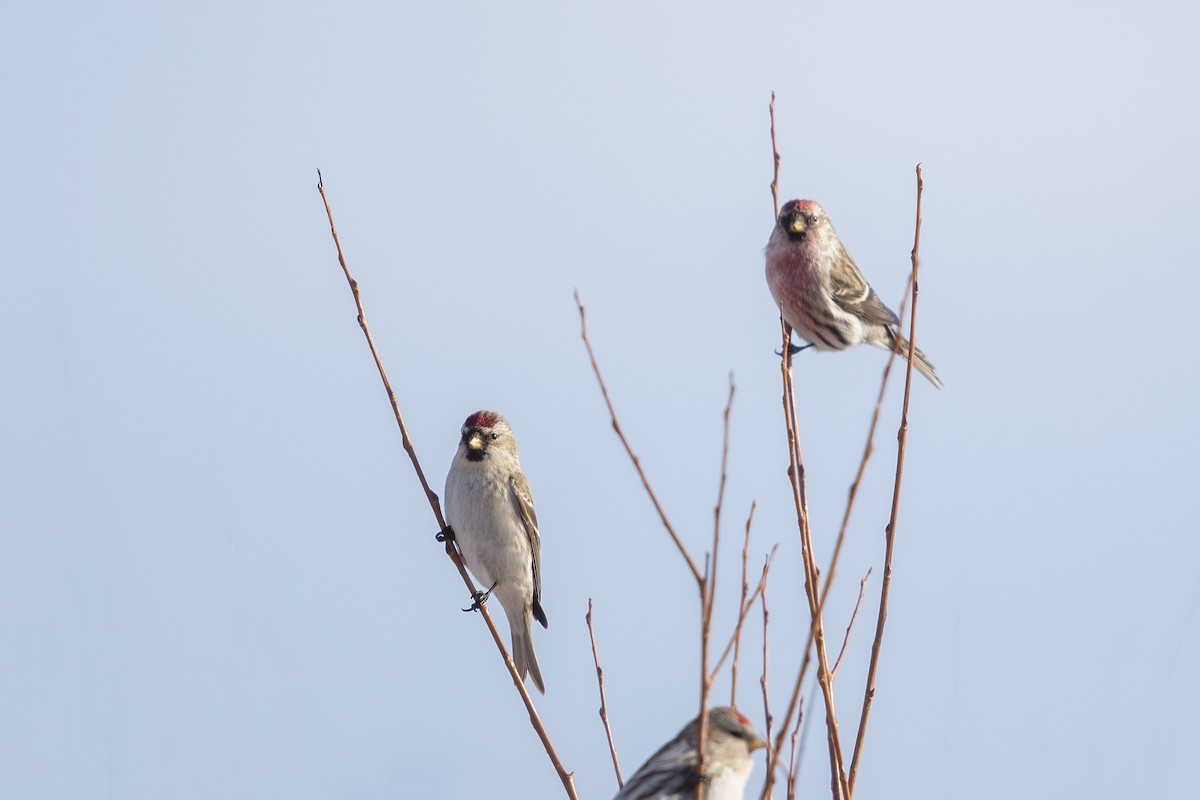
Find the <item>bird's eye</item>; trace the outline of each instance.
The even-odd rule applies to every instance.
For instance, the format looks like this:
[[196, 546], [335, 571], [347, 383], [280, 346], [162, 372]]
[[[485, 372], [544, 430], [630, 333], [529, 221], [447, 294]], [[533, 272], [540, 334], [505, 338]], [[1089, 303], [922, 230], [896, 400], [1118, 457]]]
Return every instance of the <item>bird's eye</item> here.
[[492, 433], [491, 435], [490, 433], [490, 437], [493, 441], [498, 439], [499, 435], [496, 433]]

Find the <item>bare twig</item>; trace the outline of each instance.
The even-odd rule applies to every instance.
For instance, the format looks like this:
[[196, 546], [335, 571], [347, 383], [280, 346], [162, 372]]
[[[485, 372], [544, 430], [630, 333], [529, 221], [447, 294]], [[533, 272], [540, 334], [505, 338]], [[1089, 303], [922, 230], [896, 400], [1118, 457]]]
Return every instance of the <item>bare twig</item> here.
[[[441, 531], [446, 527], [437, 495], [430, 488], [411, 442], [396, 398], [369, 328], [361, 300], [359, 284], [351, 275], [341, 247], [321, 175], [318, 170], [318, 189], [326, 211], [339, 262], [351, 290], [357, 311], [357, 321], [364, 335], [378, 371], [401, 433], [403, 446], [408, 455]], [[478, 609], [507, 667], [529, 715], [530, 721], [560, 778], [569, 798], [578, 800], [572, 776], [562, 765], [512, 659], [509, 655], [486, 605], [479, 605]], [[452, 540], [446, 540], [445, 551], [455, 566], [472, 596], [476, 596], [478, 592]]]
[[598, 364], [588, 337], [584, 308], [576, 291], [574, 296], [580, 316], [581, 336], [587, 350], [590, 362], [600, 387], [604, 401], [609, 412], [613, 428], [630, 458], [655, 509], [664, 527], [679, 551], [700, 590], [703, 604], [704, 590], [704, 578], [667, 518], [641, 466], [640, 460], [633, 452], [616, 418], [615, 411], [599, 369]]
[[[333, 220], [330, 206], [326, 196], [320, 171], [318, 169], [318, 190], [323, 201], [331, 229], [331, 233], [337, 252], [339, 263], [348, 282], [358, 312], [357, 321], [364, 334], [401, 433], [403, 446], [411, 461], [415, 472], [430, 504], [438, 524], [441, 528], [445, 528], [438, 497], [431, 488], [418, 461], [399, 408], [397, 400], [372, 337], [363, 309], [358, 282], [350, 274]], [[471, 582], [464, 567], [458, 560], [449, 540], [446, 544], [446, 551], [456, 563], [469, 586]]]
[[812, 633], [817, 655], [818, 670], [817, 677], [823, 695], [831, 769], [831, 787], [834, 799], [849, 800], [849, 791], [845, 772], [825, 642], [819, 584], [820, 580], [812, 547], [806, 492], [806, 482], [799, 440], [789, 346], [790, 332], [785, 324], [780, 326], [783, 339], [781, 370], [784, 387], [784, 413], [791, 461], [789, 471], [802, 546], [802, 554], [806, 575], [805, 590], [813, 623]]
[[865, 585], [873, 571], [869, 567], [867, 572], [860, 581], [860, 587], [857, 600], [850, 619], [847, 625], [842, 644], [837, 657], [831, 671], [831, 677], [836, 676], [846, 650], [851, 631], [864, 598], [865, 590]]
[[769, 649], [768, 644], [769, 612], [767, 598], [766, 583], [764, 582], [760, 597], [763, 621], [762, 670], [760, 678], [760, 685], [762, 693], [764, 710], [764, 741], [768, 743], [766, 749], [766, 760], [767, 786], [764, 790], [762, 798], [766, 800], [769, 796], [769, 786], [773, 781], [775, 761], [775, 751], [769, 744], [771, 738], [773, 723], [773, 716], [770, 709], [768, 678]]
[[586, 619], [597, 677], [600, 702], [599, 712], [605, 731], [619, 789], [623, 787], [623, 780], [607, 712], [604, 688], [604, 674], [599, 662], [598, 653], [592, 622], [592, 599], [589, 598]]
[[[787, 800], [795, 800], [795, 790], [797, 774], [795, 761], [797, 740], [798, 736], [795, 730], [790, 738], [791, 746], [789, 766], [785, 784]], [[799, 719], [796, 723], [799, 724]]]
[[[801, 713], [798, 717], [793, 730], [792, 738], [795, 739], [797, 732], [800, 732], [799, 741], [799, 746], [796, 750], [789, 769], [789, 777], [798, 776], [804, 759], [808, 737], [812, 724], [812, 716]], [[815, 698], [817, 688], [814, 684], [807, 699], [807, 705], [811, 706]], [[801, 700], [802, 710], [805, 702]]]
[[[705, 762], [708, 727], [708, 716], [707, 711], [712, 682], [708, 675], [708, 657], [711, 626], [711, 618], [702, 605], [701, 634], [700, 689], [699, 712], [697, 726], [697, 741], [701, 744], [697, 746], [695, 800], [704, 800], [706, 793], [706, 786], [703, 779]], [[706, 580], [711, 580], [710, 563], [706, 558]], [[705, 590], [702, 585], [701, 590], [702, 597]], [[711, 569], [715, 573], [715, 564]]]
[[[811, 662], [811, 652], [815, 634], [815, 624], [810, 622], [808, 635], [801, 651], [804, 655], [794, 683], [792, 692], [779, 734], [776, 738], [774, 745], [768, 745], [768, 762], [778, 763], [785, 742], [786, 730], [791, 726], [793, 717], [803, 705], [801, 694], [808, 668]], [[775, 777], [773, 773], [769, 772], [760, 800], [766, 800], [772, 794]]]
[[921, 165], [916, 166], [917, 195], [914, 243], [911, 253], [912, 277], [907, 360], [903, 406], [898, 435], [897, 459], [890, 516], [886, 531], [886, 547], [879, 608], [860, 720], [849, 775], [849, 786], [852, 793], [857, 776], [868, 718], [875, 691], [875, 684], [884, 627], [886, 620], [899, 504], [907, 439], [911, 384], [915, 346], [915, 321], [919, 291], [918, 267], [921, 226], [921, 203], [923, 192], [923, 183]]
[[[719, 666], [710, 673], [708, 669], [708, 664], [715, 591], [720, 532], [720, 520], [727, 477], [727, 470], [730, 418], [735, 389], [732, 373], [730, 373], [728, 398], [723, 414], [723, 433], [720, 477], [717, 501], [714, 510], [714, 522], [711, 561], [706, 558], [705, 576], [701, 589], [701, 692], [697, 734], [699, 742], [707, 742], [707, 713], [710, 693]], [[704, 776], [705, 747], [701, 746], [697, 750], [696, 775]], [[699, 778], [695, 790], [695, 800], [702, 800], [707, 790]], [[722, 664], [729, 651], [728, 647], [721, 658]], [[744, 616], [744, 609], [737, 625]]]
[[[751, 525], [757, 502], [753, 501], [746, 521], [744, 543], [742, 550], [741, 586], [739, 603], [741, 608], [747, 608], [747, 596], [749, 589], [747, 581], [747, 564]], [[731, 685], [730, 706], [736, 707], [736, 694], [740, 648], [740, 639], [744, 614], [740, 618], [735, 629], [733, 659], [731, 667]]]
[[773, 178], [770, 185], [774, 209], [774, 219], [778, 219], [779, 211], [778, 191], [779, 171], [781, 160], [776, 144], [775, 113], [775, 92], [772, 91], [769, 105], [770, 127], [770, 134], [773, 158]]
[[787, 800], [795, 800], [795, 790], [798, 773], [798, 759], [797, 744], [801, 724], [805, 719], [803, 700], [801, 704], [795, 725], [790, 736], [790, 744], [789, 765], [786, 782]]
[[764, 589], [766, 582], [770, 565], [779, 546], [775, 545], [767, 556], [761, 576], [758, 583], [747, 599], [742, 602], [737, 623], [735, 629], [721, 655], [709, 675], [710, 682], [714, 681], [725, 661], [733, 649], [743, 624], [755, 601]]
[[707, 576], [707, 589], [704, 612], [707, 617], [711, 619], [716, 587], [716, 567], [718, 556], [721, 512], [727, 479], [727, 467], [729, 444], [730, 416], [735, 392], [735, 386], [732, 373], [729, 374], [729, 389], [727, 403], [723, 412], [723, 430], [720, 475], [717, 499], [714, 509], [714, 523], [712, 545], [712, 559], [713, 569]]

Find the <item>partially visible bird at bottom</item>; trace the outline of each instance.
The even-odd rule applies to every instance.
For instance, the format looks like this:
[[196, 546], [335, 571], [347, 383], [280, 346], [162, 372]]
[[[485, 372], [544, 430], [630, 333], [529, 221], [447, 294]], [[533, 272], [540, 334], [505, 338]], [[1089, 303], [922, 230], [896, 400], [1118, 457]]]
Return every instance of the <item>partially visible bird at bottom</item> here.
[[708, 713], [708, 726], [702, 777], [697, 775], [698, 718], [690, 722], [671, 740], [650, 757], [624, 785], [613, 800], [694, 800], [698, 776], [705, 782], [704, 797], [708, 800], [742, 800], [753, 765], [752, 751], [766, 746], [756, 733], [748, 719], [731, 706], [712, 708]]
[[[864, 342], [891, 351], [899, 338], [898, 357], [906, 359], [909, 344], [899, 331], [899, 320], [870, 286], [845, 248], [822, 207], [812, 200], [792, 200], [784, 203], [766, 248], [766, 275], [769, 288], [785, 322], [801, 337], [818, 350], [844, 350]], [[943, 386], [933, 366], [919, 349], [914, 349], [913, 364], [937, 389]], [[789, 345], [792, 354], [805, 348]]]
[[512, 659], [522, 680], [529, 676], [540, 693], [544, 693], [544, 683], [533, 645], [531, 623], [534, 618], [545, 628], [549, 626], [541, 602], [540, 534], [529, 485], [520, 464], [517, 446], [510, 426], [498, 412], [482, 410], [468, 416], [460, 430], [460, 441], [447, 476], [444, 496], [446, 522], [469, 570], [482, 585], [484, 596], [477, 599], [477, 604], [494, 595], [506, 613], [511, 633]]

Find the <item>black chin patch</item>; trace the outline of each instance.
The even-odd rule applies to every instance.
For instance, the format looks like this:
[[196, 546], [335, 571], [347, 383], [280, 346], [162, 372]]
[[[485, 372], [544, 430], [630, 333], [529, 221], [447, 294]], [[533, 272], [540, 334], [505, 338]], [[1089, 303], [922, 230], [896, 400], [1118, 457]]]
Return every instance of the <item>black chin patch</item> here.
[[790, 241], [803, 241], [806, 237], [806, 231], [788, 231], [787, 235]]
[[466, 454], [469, 461], [475, 462], [479, 462], [483, 460], [485, 455], [485, 452], [481, 450], [468, 450]]

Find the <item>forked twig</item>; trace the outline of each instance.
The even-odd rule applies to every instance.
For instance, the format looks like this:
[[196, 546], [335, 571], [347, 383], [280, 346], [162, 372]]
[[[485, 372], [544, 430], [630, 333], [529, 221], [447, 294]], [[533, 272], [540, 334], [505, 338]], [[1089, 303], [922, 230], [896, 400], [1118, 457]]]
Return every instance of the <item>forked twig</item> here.
[[[326, 211], [339, 262], [351, 290], [357, 311], [357, 321], [366, 339], [401, 433], [403, 446], [423, 488], [440, 530], [446, 527], [437, 495], [430, 488], [411, 442], [395, 395], [370, 331], [362, 304], [358, 282], [352, 277], [342, 250], [321, 174], [318, 169], [318, 189]], [[529, 715], [531, 724], [537, 734], [569, 797], [578, 800], [571, 773], [566, 770], [559, 759], [514, 663], [503, 642], [486, 605], [481, 604], [477, 607], [507, 667]], [[478, 592], [452, 540], [447, 540], [445, 548], [447, 555], [454, 564], [472, 596], [476, 596]]]
[[710, 673], [709, 680], [714, 681], [724, 663], [725, 659], [729, 656], [740, 633], [741, 628], [756, 599], [764, 591], [770, 565], [778, 549], [778, 545], [774, 545], [766, 558], [763, 570], [758, 583], [747, 599], [743, 603], [740, 610], [734, 633], [730, 638], [720, 657]]
[[890, 516], [886, 531], [885, 557], [878, 614], [862, 708], [849, 776], [849, 784], [851, 795], [857, 777], [868, 718], [875, 691], [875, 684], [884, 627], [886, 620], [899, 504], [907, 439], [911, 384], [915, 346], [915, 321], [919, 291], [919, 277], [918, 273], [923, 185], [921, 165], [916, 166], [917, 194], [914, 246], [911, 252], [912, 276], [907, 363], [901, 420], [898, 432], [897, 459]]
[[592, 599], [589, 598], [586, 619], [597, 677], [600, 702], [599, 713], [605, 731], [619, 789], [624, 785], [606, 706], [603, 671], [599, 663], [598, 652], [592, 622]]

